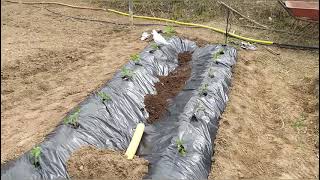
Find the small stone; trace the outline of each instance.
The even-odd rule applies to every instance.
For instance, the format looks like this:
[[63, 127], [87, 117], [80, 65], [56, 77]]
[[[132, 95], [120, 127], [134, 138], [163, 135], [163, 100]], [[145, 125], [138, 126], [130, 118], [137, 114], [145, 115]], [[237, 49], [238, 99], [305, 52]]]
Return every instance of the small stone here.
[[84, 167], [82, 165], [78, 168], [81, 170], [83, 170]]

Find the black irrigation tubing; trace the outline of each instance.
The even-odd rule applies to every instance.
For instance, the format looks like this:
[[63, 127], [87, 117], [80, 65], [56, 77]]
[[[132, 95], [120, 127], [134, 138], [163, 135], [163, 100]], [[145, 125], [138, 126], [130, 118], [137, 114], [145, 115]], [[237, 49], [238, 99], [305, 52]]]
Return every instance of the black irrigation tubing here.
[[315, 46], [306, 46], [298, 45], [288, 44], [278, 43], [274, 42], [272, 45], [277, 47], [284, 48], [296, 49], [307, 50], [319, 50], [319, 47]]

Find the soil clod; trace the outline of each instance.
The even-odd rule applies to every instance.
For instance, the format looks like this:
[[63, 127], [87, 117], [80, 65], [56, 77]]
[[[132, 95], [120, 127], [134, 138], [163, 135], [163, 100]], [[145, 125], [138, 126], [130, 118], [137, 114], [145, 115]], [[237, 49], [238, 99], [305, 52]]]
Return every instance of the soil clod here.
[[79, 150], [74, 152], [70, 158], [67, 163], [67, 168], [69, 176], [73, 179], [92, 179], [125, 180], [141, 180], [148, 171], [148, 161], [138, 157], [136, 157], [132, 160], [126, 159], [123, 152], [117, 151], [98, 149], [90, 146], [88, 147], [84, 147]]

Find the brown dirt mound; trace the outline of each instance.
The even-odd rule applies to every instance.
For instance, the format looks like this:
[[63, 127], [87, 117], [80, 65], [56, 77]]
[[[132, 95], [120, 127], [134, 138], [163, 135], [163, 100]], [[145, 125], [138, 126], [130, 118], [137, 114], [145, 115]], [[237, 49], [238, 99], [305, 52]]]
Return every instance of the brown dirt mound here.
[[142, 179], [144, 175], [148, 172], [148, 161], [145, 160], [136, 156], [133, 160], [127, 160], [123, 153], [118, 151], [106, 150], [98, 149], [90, 146], [88, 147], [84, 147], [72, 154], [70, 158], [67, 163], [67, 169], [69, 174], [72, 179], [92, 179], [125, 180], [138, 180]]
[[191, 67], [189, 63], [190, 62], [192, 58], [192, 54], [189, 52], [183, 52], [178, 55], [178, 59], [179, 65], [176, 69], [167, 76], [163, 76], [159, 77], [160, 81], [157, 83], [155, 85], [157, 93], [156, 95], [148, 95], [145, 97], [145, 101], [146, 109], [149, 113], [149, 117], [148, 122], [151, 123], [158, 121], [166, 109], [168, 102], [167, 100], [174, 97], [175, 96], [182, 90], [186, 82], [189, 78], [191, 74]]

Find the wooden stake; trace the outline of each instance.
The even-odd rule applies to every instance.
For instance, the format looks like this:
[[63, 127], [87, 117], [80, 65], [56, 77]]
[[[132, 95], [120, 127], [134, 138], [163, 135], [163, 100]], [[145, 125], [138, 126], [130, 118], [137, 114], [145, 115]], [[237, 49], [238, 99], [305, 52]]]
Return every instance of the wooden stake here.
[[242, 17], [253, 23], [265, 28], [267, 28], [267, 26], [261, 24], [245, 16], [236, 10], [229, 6], [223, 2], [220, 1], [218, 2], [224, 6], [237, 14]]
[[129, 0], [129, 16], [130, 26], [133, 26], [133, 0]]

